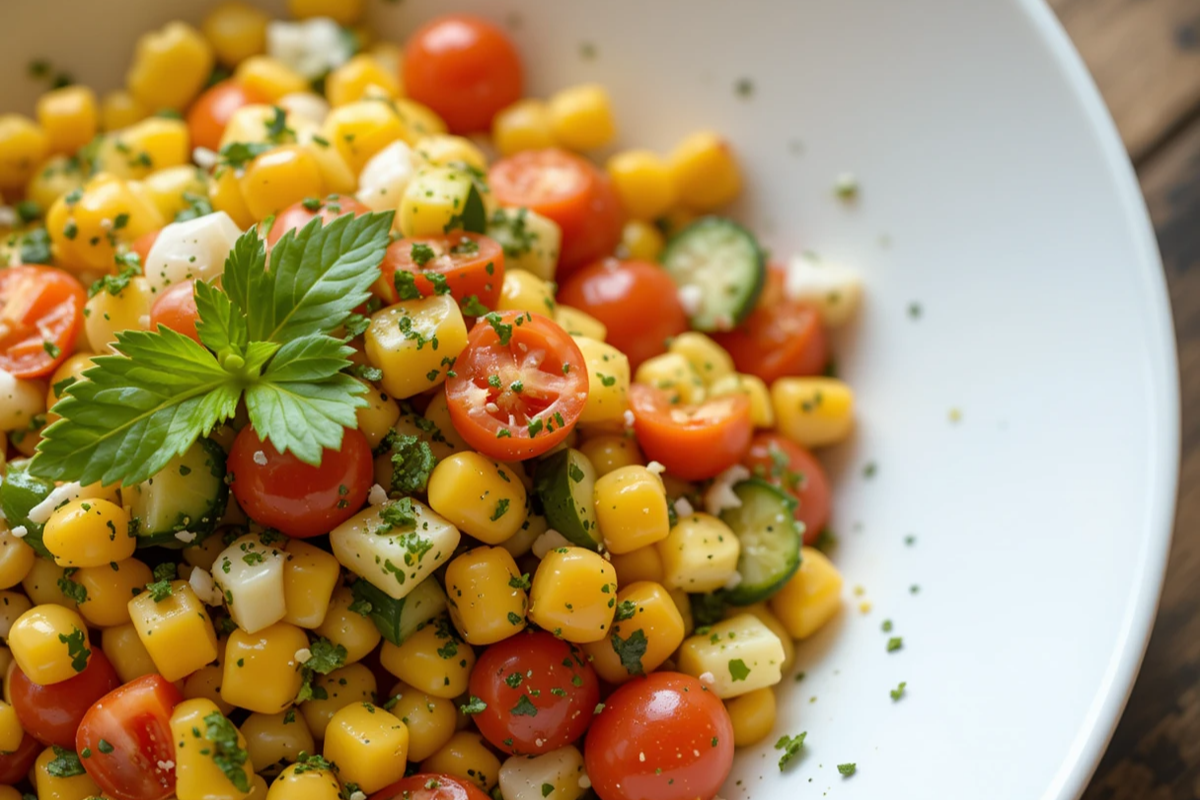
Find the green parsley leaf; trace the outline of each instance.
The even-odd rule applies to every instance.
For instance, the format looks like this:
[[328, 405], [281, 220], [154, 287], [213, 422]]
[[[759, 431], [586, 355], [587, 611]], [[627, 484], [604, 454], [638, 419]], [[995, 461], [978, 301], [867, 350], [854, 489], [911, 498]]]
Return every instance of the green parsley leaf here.
[[529, 573], [525, 573], [518, 577], [510, 578], [509, 586], [516, 589], [527, 590], [531, 589], [531, 579]]
[[146, 584], [146, 589], [155, 603], [162, 602], [172, 595], [173, 591], [169, 579], [165, 579]]
[[438, 255], [428, 244], [417, 242], [412, 245], [410, 252], [410, 259], [418, 266], [423, 266]]
[[393, 276], [393, 282], [397, 292], [399, 300], [413, 300], [422, 299], [424, 296], [420, 289], [416, 286], [415, 274], [403, 269], [397, 269]]
[[414, 435], [400, 435], [393, 438], [391, 459], [393, 467], [392, 490], [402, 494], [411, 494], [425, 491], [431, 473], [438, 462], [428, 442]]
[[311, 754], [301, 751], [296, 761], [296, 765], [294, 769], [294, 774], [301, 774], [312, 771], [322, 771], [333, 772], [335, 768], [333, 764], [318, 754]]
[[37, 228], [23, 234], [20, 238], [20, 245], [19, 249], [22, 263], [27, 264], [50, 264], [53, 259], [49, 234], [45, 228]]
[[75, 568], [67, 568], [57, 582], [58, 587], [63, 594], [77, 604], [82, 604], [88, 600], [88, 595], [86, 587], [75, 581], [71, 576], [78, 570]]
[[472, 180], [472, 186], [463, 207], [461, 213], [453, 215], [443, 228], [443, 233], [448, 233], [457, 229], [475, 233], [487, 233], [487, 213], [478, 184]]
[[130, 253], [133, 263], [123, 268], [115, 275], [106, 275], [96, 281], [89, 287], [88, 293], [89, 299], [102, 291], [106, 291], [113, 296], [119, 295], [128, 285], [132, 278], [143, 274], [140, 264], [140, 260], [135, 253]]
[[774, 745], [774, 749], [783, 751], [783, 755], [779, 758], [779, 770], [784, 770], [786, 766], [796, 758], [804, 744], [808, 732], [803, 732], [795, 736], [791, 737], [786, 735], [782, 736]]
[[281, 144], [295, 140], [295, 131], [287, 127], [286, 122], [286, 113], [283, 108], [276, 106], [272, 109], [274, 113], [272, 119], [266, 122], [266, 133], [269, 140], [274, 143]]
[[220, 357], [222, 353], [242, 356], [249, 342], [248, 326], [245, 319], [234, 306], [228, 295], [204, 281], [195, 281], [194, 296], [199, 318], [196, 324], [196, 329], [202, 343]]
[[102, 737], [98, 743], [98, 751], [102, 754], [111, 754], [114, 750], [114, 746]]
[[554, 790], [554, 785], [549, 783], [543, 783], [541, 786], [541, 794], [543, 798], [548, 797]]
[[502, 318], [498, 313], [492, 312], [483, 317], [491, 326], [497, 335], [501, 346], [507, 346], [511, 338], [513, 330], [513, 325], [504, 323]]
[[487, 704], [479, 698], [471, 695], [468, 702], [459, 706], [461, 712], [465, 715], [472, 715], [480, 713], [487, 708]]
[[890, 696], [893, 701], [897, 701], [904, 696], [907, 684], [903, 681], [898, 684], [897, 688], [890, 690]]
[[274, 145], [268, 142], [231, 142], [220, 148], [218, 152], [218, 166], [241, 169], [260, 155], [272, 149]]
[[175, 213], [174, 222], [184, 222], [214, 213], [214, 208], [206, 195], [184, 192], [182, 198], [187, 203], [186, 207]]
[[903, 641], [901, 637], [892, 637], [888, 639], [886, 650], [889, 653], [902, 649], [903, 645]]
[[85, 770], [76, 752], [67, 748], [52, 744], [54, 758], [46, 764], [47, 773], [52, 777], [67, 778], [78, 776], [85, 774]]
[[469, 295], [460, 305], [461, 312], [464, 316], [471, 317], [479, 317], [488, 314], [490, 311], [479, 299], [476, 295]]
[[418, 520], [412, 499], [407, 496], [382, 507], [379, 512], [380, 517], [384, 524], [376, 528], [374, 533], [381, 535], [387, 534], [394, 530], [406, 531], [415, 528]]
[[526, 694], [522, 694], [515, 707], [511, 709], [510, 713], [514, 716], [523, 716], [536, 717], [539, 711]]
[[617, 604], [614, 618], [614, 622], [622, 622], [633, 618], [636, 612], [636, 604], [632, 601], [626, 600]]
[[494, 511], [490, 518], [491, 521], [497, 521], [507, 513], [510, 504], [510, 500], [507, 498], [502, 498], [497, 503]]
[[641, 660], [646, 651], [648, 642], [643, 630], [639, 629], [630, 634], [628, 638], [623, 640], [616, 632], [611, 634], [611, 643], [623, 666], [631, 675], [641, 675], [645, 674], [643, 665]]
[[87, 640], [86, 633], [78, 628], [73, 628], [71, 635], [58, 634], [58, 640], [67, 645], [68, 655], [72, 660], [72, 668], [78, 673], [83, 671], [87, 666], [91, 651], [86, 644]]
[[848, 777], [853, 776], [856, 772], [856, 763], [845, 763], [837, 765], [838, 772], [844, 777]]
[[733, 659], [728, 662], [729, 671], [733, 682], [744, 681], [750, 675], [751, 670], [742, 659]]
[[238, 790], [244, 793], [250, 791], [250, 780], [244, 766], [248, 759], [248, 751], [238, 745], [238, 731], [231, 721], [218, 711], [214, 711], [203, 718], [206, 726], [205, 737], [212, 745], [210, 754], [215, 764]]
[[316, 674], [326, 675], [345, 665], [348, 652], [343, 645], [333, 643], [325, 637], [319, 637], [309, 645], [310, 657], [301, 665], [302, 685], [294, 701], [297, 705], [310, 699], [328, 699], [324, 687], [314, 687], [312, 681]]

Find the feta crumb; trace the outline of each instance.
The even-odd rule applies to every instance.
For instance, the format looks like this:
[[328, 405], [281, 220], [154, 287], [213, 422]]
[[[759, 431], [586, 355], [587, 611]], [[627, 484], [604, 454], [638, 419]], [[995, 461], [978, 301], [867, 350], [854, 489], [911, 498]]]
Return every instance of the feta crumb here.
[[623, 413], [623, 420], [626, 428], [632, 428], [635, 423], [635, 416], [631, 409], [626, 409]]
[[639, 760], [640, 762], [644, 762], [646, 761], [646, 757], [644, 752], [640, 752], [639, 755]]
[[314, 79], [345, 63], [352, 55], [338, 24], [328, 17], [318, 17], [298, 22], [282, 21], [271, 21], [267, 27], [267, 54], [281, 61], [308, 79]]
[[17, 538], [23, 538], [27, 535], [28, 531], [26, 526], [20, 525], [22, 526], [17, 526], [11, 529], [10, 533]]
[[569, 547], [573, 544], [560, 533], [553, 529], [548, 529], [533, 542], [532, 551], [537, 558], [542, 559], [552, 550], [562, 547]]
[[176, 763], [172, 760], [158, 760], [156, 764], [159, 770], [168, 771], [174, 769]]
[[368, 496], [368, 503], [374, 507], [380, 506], [386, 503], [388, 499], [387, 492], [381, 485], [376, 483], [370, 488]]
[[366, 800], [366, 794], [360, 790], [357, 790], [351, 793], [349, 800]]
[[0, 227], [11, 228], [16, 227], [18, 223], [18, 216], [14, 208], [9, 206], [0, 206]]
[[859, 184], [855, 175], [850, 172], [843, 172], [837, 176], [834, 185], [834, 191], [839, 198], [845, 201], [851, 201], [857, 199], [859, 188]]
[[695, 509], [687, 498], [683, 497], [679, 497], [674, 501], [674, 506], [677, 516], [681, 517], [687, 517], [695, 513]]
[[698, 676], [698, 680], [703, 683], [711, 685], [715, 683], [715, 677], [712, 672], [708, 671], [702, 673]]
[[188, 582], [196, 596], [208, 606], [219, 606], [223, 604], [224, 597], [221, 591], [216, 585], [208, 571], [198, 566], [191, 571]]
[[742, 576], [738, 571], [734, 571], [724, 585], [725, 590], [731, 590], [737, 587], [743, 580]]
[[253, 462], [259, 466], [263, 466], [267, 465], [268, 461], [264, 451], [258, 450], [253, 453], [252, 458]]
[[693, 316], [699, 312], [703, 299], [703, 290], [700, 286], [693, 284], [686, 284], [678, 289], [677, 294], [681, 307], [689, 317]]
[[717, 517], [725, 508], [736, 508], [742, 505], [740, 498], [733, 492], [733, 486], [740, 481], [749, 478], [751, 474], [747, 468], [739, 464], [734, 465], [717, 475], [712, 484], [704, 493], [704, 500], [706, 512]]
[[652, 460], [647, 466], [648, 471], [656, 475], [660, 475], [666, 472], [665, 466], [656, 460]]
[[186, 543], [191, 543], [197, 538], [197, 534], [193, 532], [185, 530], [175, 532], [174, 537], [180, 541]]
[[591, 788], [592, 784], [589, 777], [586, 775], [584, 775], [579, 778], [578, 783], [579, 787], [585, 790]]
[[35, 523], [44, 523], [48, 521], [54, 510], [65, 503], [78, 499], [84, 495], [85, 489], [77, 482], [69, 482], [61, 485], [52, 490], [45, 499], [33, 507], [28, 513], [29, 520]]
[[295, 661], [300, 664], [304, 664], [311, 658], [312, 654], [310, 648], [301, 648], [294, 652]]
[[207, 170], [211, 169], [216, 166], [219, 160], [218, 153], [208, 148], [202, 147], [197, 147], [193, 149], [192, 157], [194, 162], [201, 168]]
[[824, 322], [831, 327], [837, 327], [844, 324], [852, 318], [861, 304], [862, 292], [862, 280], [858, 273], [849, 267], [815, 260], [801, 256], [792, 256], [785, 266], [784, 291], [789, 299], [810, 304], [818, 309]]

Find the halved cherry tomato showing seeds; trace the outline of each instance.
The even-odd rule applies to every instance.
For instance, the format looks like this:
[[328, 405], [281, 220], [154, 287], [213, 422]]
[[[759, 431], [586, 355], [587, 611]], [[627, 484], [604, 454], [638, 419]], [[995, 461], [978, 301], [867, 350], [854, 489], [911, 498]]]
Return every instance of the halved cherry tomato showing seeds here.
[[454, 374], [445, 383], [451, 421], [460, 435], [475, 449], [490, 457], [505, 461], [530, 459], [546, 452], [565, 439], [581, 413], [587, 399], [588, 379], [583, 357], [577, 345], [563, 329], [546, 317], [526, 312], [509, 311], [482, 316], [468, 334], [467, 346], [455, 361]]
[[372, 794], [368, 800], [491, 800], [491, 797], [472, 783], [449, 775], [430, 773], [419, 773], [405, 778]]
[[373, 292], [387, 304], [395, 304], [400, 298], [395, 281], [396, 274], [401, 271], [414, 273], [414, 288], [425, 296], [433, 296], [437, 287], [425, 273], [432, 273], [443, 278], [451, 296], [462, 305], [473, 295], [487, 309], [493, 309], [499, 301], [504, 275], [504, 253], [498, 242], [484, 235], [460, 231], [440, 236], [410, 238], [397, 241], [388, 247], [381, 269], [381, 277], [373, 287]]
[[90, 706], [120, 685], [120, 680], [104, 653], [98, 648], [92, 648], [85, 670], [68, 680], [42, 686], [29, 679], [19, 667], [14, 667], [9, 676], [8, 688], [11, 704], [24, 730], [45, 744], [74, 749], [77, 729]]
[[301, 229], [316, 216], [320, 215], [325, 225], [338, 217], [349, 214], [355, 216], [370, 213], [370, 209], [352, 197], [343, 195], [330, 195], [322, 199], [305, 199], [285, 209], [277, 215], [266, 236], [267, 247], [272, 247], [287, 231]]
[[820, 462], [807, 450], [783, 436], [764, 432], [756, 435], [743, 462], [752, 472], [781, 487], [798, 500], [794, 517], [805, 526], [804, 543], [810, 545], [815, 543], [828, 522], [831, 503], [830, 483]]
[[194, 294], [195, 280], [187, 280], [170, 286], [156, 298], [151, 308], [150, 321], [150, 329], [157, 332], [159, 324], [200, 342], [197, 330], [198, 311]]
[[753, 428], [748, 397], [741, 395], [733, 395], [711, 399], [698, 405], [672, 404], [666, 392], [643, 384], [632, 384], [629, 395], [637, 440], [646, 457], [662, 463], [668, 472], [682, 479], [696, 481], [713, 477], [741, 460], [749, 445]]
[[202, 147], [215, 151], [220, 147], [220, 142], [228, 123], [235, 112], [246, 105], [267, 103], [269, 99], [257, 91], [229, 79], [214, 85], [199, 96], [188, 111], [186, 120], [192, 147]]
[[13, 266], [0, 271], [0, 367], [19, 378], [37, 378], [51, 373], [64, 360], [72, 354], [82, 319], [82, 314], [87, 298], [84, 288], [74, 277], [56, 267], [32, 266]]

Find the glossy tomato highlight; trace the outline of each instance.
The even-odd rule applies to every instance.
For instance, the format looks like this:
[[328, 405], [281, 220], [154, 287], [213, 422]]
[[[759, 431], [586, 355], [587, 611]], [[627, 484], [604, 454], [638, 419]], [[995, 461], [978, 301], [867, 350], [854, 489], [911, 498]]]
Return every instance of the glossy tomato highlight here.
[[748, 397], [741, 395], [731, 395], [712, 399], [697, 405], [673, 405], [664, 391], [642, 384], [632, 384], [629, 395], [638, 443], [647, 458], [662, 463], [668, 472], [685, 480], [697, 481], [711, 478], [740, 461], [748, 448], [753, 428]]

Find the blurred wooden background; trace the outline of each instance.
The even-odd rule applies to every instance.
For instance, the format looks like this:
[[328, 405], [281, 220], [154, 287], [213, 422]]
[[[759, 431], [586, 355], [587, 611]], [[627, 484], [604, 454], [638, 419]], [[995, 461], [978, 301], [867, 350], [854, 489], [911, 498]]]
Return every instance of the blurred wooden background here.
[[1086, 61], [1111, 110], [1136, 168], [1156, 229], [1171, 295], [1179, 350], [1183, 417], [1180, 486], [1174, 541], [1161, 606], [1143, 667], [1121, 723], [1083, 800], [1187, 800], [1200, 797], [1200, 0], [1049, 0]]

